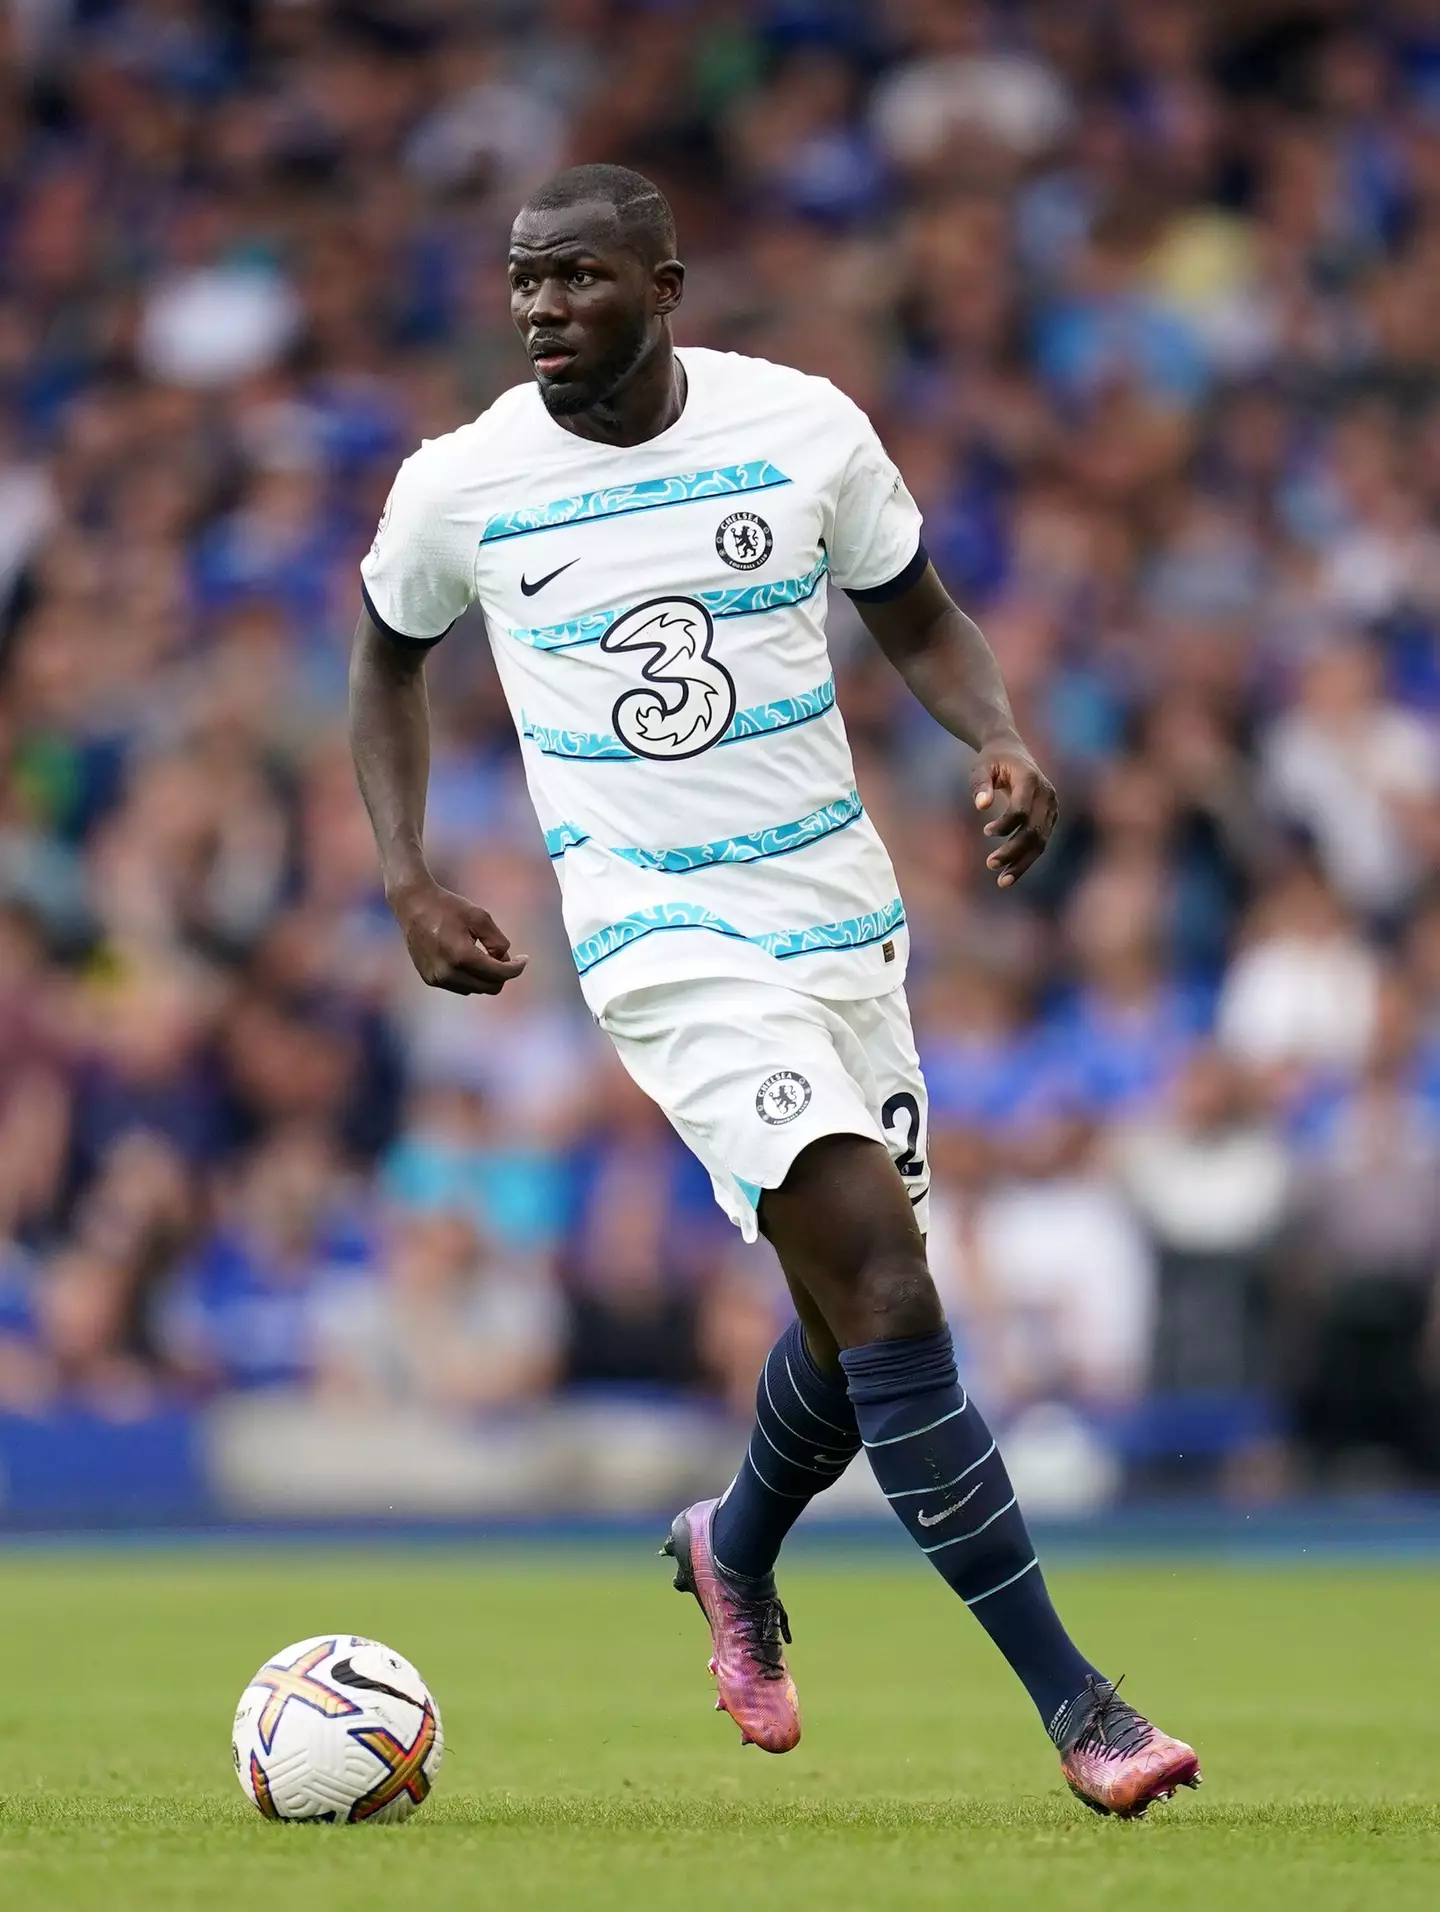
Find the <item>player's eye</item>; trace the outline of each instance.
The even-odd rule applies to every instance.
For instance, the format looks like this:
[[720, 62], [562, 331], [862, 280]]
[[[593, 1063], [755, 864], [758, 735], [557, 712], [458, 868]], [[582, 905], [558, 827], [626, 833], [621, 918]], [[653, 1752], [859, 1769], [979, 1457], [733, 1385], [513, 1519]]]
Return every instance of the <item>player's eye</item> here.
[[569, 274], [571, 285], [584, 287], [594, 282], [594, 274], [587, 270], [576, 268]]

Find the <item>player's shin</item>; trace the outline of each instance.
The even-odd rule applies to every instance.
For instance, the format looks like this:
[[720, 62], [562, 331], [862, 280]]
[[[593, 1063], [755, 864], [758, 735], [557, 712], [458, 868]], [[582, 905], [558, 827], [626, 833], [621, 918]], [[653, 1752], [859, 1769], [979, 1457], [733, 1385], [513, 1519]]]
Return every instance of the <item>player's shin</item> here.
[[1027, 1689], [1049, 1730], [1098, 1674], [1070, 1640], [1053, 1608], [1008, 1474], [984, 1419], [958, 1382], [949, 1330], [851, 1348], [841, 1353], [850, 1395], [872, 1469], [892, 1508], [934, 1566], [978, 1618]]
[[860, 1431], [843, 1379], [825, 1374], [810, 1352], [802, 1325], [797, 1320], [786, 1330], [767, 1356], [757, 1388], [757, 1412], [744, 1460], [715, 1513], [713, 1536], [716, 1565], [731, 1575], [756, 1578], [771, 1572], [785, 1537], [809, 1501], [837, 1479], [861, 1446]]

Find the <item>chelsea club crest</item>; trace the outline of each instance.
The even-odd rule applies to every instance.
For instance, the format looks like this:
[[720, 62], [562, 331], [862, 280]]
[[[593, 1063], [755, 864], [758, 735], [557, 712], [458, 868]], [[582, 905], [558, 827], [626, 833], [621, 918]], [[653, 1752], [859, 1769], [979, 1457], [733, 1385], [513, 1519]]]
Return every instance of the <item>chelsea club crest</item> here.
[[761, 1119], [772, 1126], [783, 1125], [797, 1118], [808, 1107], [812, 1094], [811, 1085], [803, 1075], [791, 1070], [782, 1070], [773, 1074], [762, 1083], [756, 1097], [756, 1110]]
[[726, 517], [717, 528], [716, 549], [719, 556], [730, 567], [741, 570], [756, 569], [767, 560], [773, 549], [773, 534], [767, 522], [753, 512], [741, 510]]

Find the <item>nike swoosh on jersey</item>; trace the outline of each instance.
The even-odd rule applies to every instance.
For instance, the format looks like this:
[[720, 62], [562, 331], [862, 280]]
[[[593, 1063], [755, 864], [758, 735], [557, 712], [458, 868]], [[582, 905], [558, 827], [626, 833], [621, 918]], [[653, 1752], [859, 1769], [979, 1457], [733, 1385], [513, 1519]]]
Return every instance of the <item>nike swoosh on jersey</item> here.
[[520, 584], [522, 594], [527, 597], [535, 595], [564, 571], [570, 568], [578, 559], [563, 564], [533, 583], [526, 579], [522, 573]]
[[983, 1488], [983, 1482], [972, 1489], [964, 1496], [934, 1515], [928, 1515], [922, 1511], [917, 1516], [920, 1525], [928, 1528], [938, 1525], [965, 1506]]

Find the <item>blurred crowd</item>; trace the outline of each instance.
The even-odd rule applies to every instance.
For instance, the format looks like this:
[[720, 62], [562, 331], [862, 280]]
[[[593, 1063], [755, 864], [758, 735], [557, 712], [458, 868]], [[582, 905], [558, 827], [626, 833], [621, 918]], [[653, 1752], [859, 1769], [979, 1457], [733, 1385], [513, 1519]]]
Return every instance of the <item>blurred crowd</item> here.
[[470, 619], [433, 658], [432, 860], [534, 956], [523, 984], [492, 1003], [425, 992], [385, 911], [344, 741], [344, 676], [364, 551], [399, 458], [524, 376], [501, 271], [508, 222], [529, 186], [572, 159], [632, 163], [672, 195], [689, 272], [680, 337], [825, 373], [870, 411], [925, 510], [931, 555], [999, 652], [1027, 731], [1060, 786], [1065, 821], [1048, 857], [1013, 898], [987, 887], [959, 750], [910, 701], [839, 598], [831, 636], [863, 794], [895, 856], [915, 935], [911, 993], [933, 1098], [934, 1261], [976, 1391], [1001, 1420], [1060, 1402], [1143, 1473], [1215, 1476], [1257, 1493], [1298, 1481], [1440, 1475], [1440, 14], [1436, 0], [56, 0], [52, 0], [12, 0], [0, 41], [0, 1406], [141, 1414], [158, 1401], [275, 1385], [477, 1414], [588, 1387], [707, 1398], [741, 1415], [785, 1300], [766, 1250], [742, 1250], [662, 1118], [627, 1084], [582, 1009], [482, 627]]

